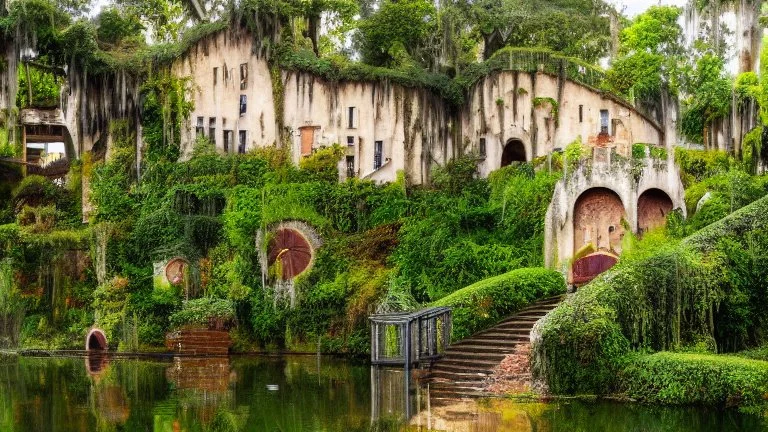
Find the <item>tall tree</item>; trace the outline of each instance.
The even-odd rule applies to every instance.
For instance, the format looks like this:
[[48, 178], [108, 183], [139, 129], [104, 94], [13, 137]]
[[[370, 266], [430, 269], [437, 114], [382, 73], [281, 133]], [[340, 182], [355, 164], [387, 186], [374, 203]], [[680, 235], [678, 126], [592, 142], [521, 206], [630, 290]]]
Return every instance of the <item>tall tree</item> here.
[[545, 2], [534, 0], [472, 0], [470, 14], [475, 29], [482, 37], [484, 44], [484, 57], [487, 58], [500, 48], [505, 46], [544, 47], [593, 62], [608, 54], [611, 40], [610, 35], [610, 13], [614, 10], [603, 0], [552, 0]]

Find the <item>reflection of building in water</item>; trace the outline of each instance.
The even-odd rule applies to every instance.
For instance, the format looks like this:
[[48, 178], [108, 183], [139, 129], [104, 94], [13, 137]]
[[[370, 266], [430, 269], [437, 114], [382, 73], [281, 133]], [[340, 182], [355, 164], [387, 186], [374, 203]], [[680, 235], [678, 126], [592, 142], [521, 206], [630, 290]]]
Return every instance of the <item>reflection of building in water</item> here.
[[180, 398], [187, 409], [185, 415], [194, 415], [202, 424], [209, 424], [213, 419], [220, 408], [228, 405], [233, 398], [233, 393], [230, 387], [236, 380], [236, 376], [227, 357], [174, 357], [173, 364], [167, 368], [165, 374], [168, 381], [174, 385]]
[[85, 357], [85, 366], [91, 378], [90, 404], [92, 413], [96, 419], [98, 425], [113, 425], [124, 424], [130, 416], [130, 404], [124, 388], [117, 379], [115, 370], [109, 366], [111, 360], [107, 354], [99, 353], [92, 353]]

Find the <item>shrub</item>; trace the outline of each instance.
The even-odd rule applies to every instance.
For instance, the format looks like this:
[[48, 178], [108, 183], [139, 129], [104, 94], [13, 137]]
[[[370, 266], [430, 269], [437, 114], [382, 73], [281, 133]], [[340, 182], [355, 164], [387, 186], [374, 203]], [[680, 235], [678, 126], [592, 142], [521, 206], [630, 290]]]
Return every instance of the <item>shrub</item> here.
[[623, 358], [631, 348], [646, 350], [677, 350], [710, 338], [716, 340], [718, 351], [740, 349], [748, 342], [759, 343], [768, 325], [762, 317], [764, 308], [766, 267], [768, 198], [763, 198], [674, 245], [674, 241], [664, 246], [655, 245], [649, 250], [630, 251], [623, 256], [618, 265], [578, 291], [537, 325], [542, 337], [534, 343], [534, 373], [547, 379], [551, 391], [555, 393], [604, 393], [617, 389], [616, 374], [621, 370]]
[[483, 280], [455, 292], [433, 303], [432, 306], [447, 306], [453, 308], [453, 328], [452, 339], [457, 340], [465, 338], [480, 330], [495, 324], [502, 318], [517, 311], [541, 298], [565, 293], [565, 281], [560, 273], [542, 268], [523, 268]]
[[184, 302], [181, 310], [170, 316], [170, 322], [173, 327], [180, 327], [186, 325], [205, 325], [210, 326], [213, 321], [219, 324], [225, 324], [234, 320], [235, 316], [235, 310], [233, 302], [229, 300], [209, 298], [205, 297]]
[[662, 352], [654, 354], [634, 357], [622, 373], [622, 382], [628, 396], [651, 403], [677, 404], [701, 404], [721, 406], [738, 406], [749, 411], [765, 412], [768, 398], [768, 362], [723, 355], [691, 354]]

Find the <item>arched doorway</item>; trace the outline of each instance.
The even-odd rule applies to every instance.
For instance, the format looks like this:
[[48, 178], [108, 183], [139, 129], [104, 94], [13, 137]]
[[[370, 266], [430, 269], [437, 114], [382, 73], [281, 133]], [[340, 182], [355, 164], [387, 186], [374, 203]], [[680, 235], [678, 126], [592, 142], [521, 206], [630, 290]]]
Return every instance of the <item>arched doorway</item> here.
[[522, 141], [518, 139], [510, 139], [506, 144], [503, 150], [501, 163], [501, 167], [507, 166], [515, 162], [526, 162], [527, 160], [525, 147]]
[[592, 188], [582, 193], [576, 201], [574, 208], [574, 253], [591, 243], [595, 251], [606, 251], [618, 254], [621, 252], [621, 242], [625, 231], [622, 222], [626, 217], [625, 209], [621, 199], [615, 192], [606, 188]]
[[674, 206], [672, 200], [664, 191], [655, 188], [644, 191], [638, 199], [637, 213], [638, 219], [638, 234], [641, 234], [651, 229], [665, 225], [667, 216], [672, 210]]
[[106, 351], [108, 347], [107, 339], [105, 334], [102, 330], [98, 329], [92, 329], [88, 334], [86, 338], [86, 351]]

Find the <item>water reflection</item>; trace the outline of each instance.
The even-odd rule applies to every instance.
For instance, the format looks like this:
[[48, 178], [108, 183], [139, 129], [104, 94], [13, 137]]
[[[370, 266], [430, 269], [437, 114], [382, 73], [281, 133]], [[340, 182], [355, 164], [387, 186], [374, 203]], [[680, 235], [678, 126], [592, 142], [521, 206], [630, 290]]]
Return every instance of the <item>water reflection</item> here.
[[[49, 431], [142, 431], [165, 432], [252, 431], [343, 431], [360, 432], [381, 431], [455, 431], [478, 432], [507, 431], [710, 431], [761, 430], [766, 426], [760, 419], [735, 413], [688, 409], [657, 409], [639, 406], [606, 404], [519, 404], [508, 401], [473, 402], [465, 401], [439, 402], [430, 399], [427, 386], [405, 391], [402, 370], [372, 371], [369, 366], [333, 358], [305, 357], [240, 357], [205, 359], [183, 357], [165, 360], [133, 360], [103, 356], [90, 356], [86, 358], [34, 358], [0, 357], [0, 431], [26, 432]], [[406, 426], [401, 422], [408, 399], [414, 415]]]

